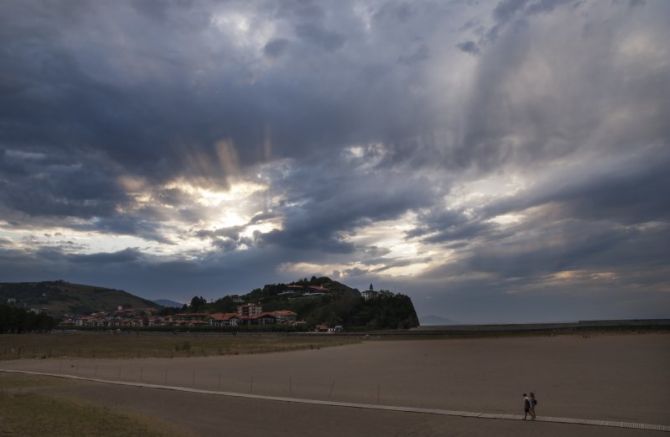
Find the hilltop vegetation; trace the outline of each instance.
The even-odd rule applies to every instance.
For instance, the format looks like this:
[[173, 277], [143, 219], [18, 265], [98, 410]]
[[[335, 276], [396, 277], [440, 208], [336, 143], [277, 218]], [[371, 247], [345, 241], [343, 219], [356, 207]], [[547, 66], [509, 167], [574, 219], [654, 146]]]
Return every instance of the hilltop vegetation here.
[[199, 297], [194, 297], [188, 309], [195, 311], [218, 312], [235, 312], [239, 303], [254, 303], [261, 304], [264, 311], [272, 311], [286, 309], [296, 312], [299, 318], [307, 322], [308, 327], [324, 323], [330, 326], [341, 325], [348, 329], [404, 329], [418, 326], [419, 322], [411, 300], [408, 296], [383, 290], [375, 292], [373, 298], [364, 299], [359, 291], [326, 277], [313, 277], [286, 284], [269, 284], [241, 296], [227, 296], [210, 303]]
[[55, 319], [43, 313], [36, 313], [7, 305], [0, 304], [0, 333], [18, 333], [40, 331], [48, 331], [54, 328], [57, 323]]
[[133, 295], [124, 291], [93, 286], [69, 283], [64, 281], [50, 281], [46, 282], [18, 283], [0, 283], [0, 303], [6, 303], [21, 308], [42, 311], [56, 317], [60, 317], [65, 314], [88, 314], [98, 311], [113, 311], [119, 306], [126, 308], [160, 308], [157, 304]]

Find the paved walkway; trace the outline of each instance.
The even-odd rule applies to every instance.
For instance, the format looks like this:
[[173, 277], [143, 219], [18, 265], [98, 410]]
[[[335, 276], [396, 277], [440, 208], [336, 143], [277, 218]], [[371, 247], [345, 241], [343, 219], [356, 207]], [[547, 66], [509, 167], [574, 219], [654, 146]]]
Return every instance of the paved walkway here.
[[[66, 379], [85, 381], [108, 384], [194, 393], [252, 399], [304, 404], [331, 406], [361, 409], [405, 412], [486, 419], [513, 420], [517, 421], [522, 419], [521, 415], [489, 413], [412, 407], [362, 403], [343, 402], [276, 396], [272, 396], [232, 392], [208, 390], [184, 387], [134, 382], [119, 381], [44, 372], [0, 369], [0, 372], [54, 377]], [[542, 416], [537, 418], [536, 422], [561, 423], [605, 427], [670, 432], [670, 426], [655, 424], [605, 420]]]

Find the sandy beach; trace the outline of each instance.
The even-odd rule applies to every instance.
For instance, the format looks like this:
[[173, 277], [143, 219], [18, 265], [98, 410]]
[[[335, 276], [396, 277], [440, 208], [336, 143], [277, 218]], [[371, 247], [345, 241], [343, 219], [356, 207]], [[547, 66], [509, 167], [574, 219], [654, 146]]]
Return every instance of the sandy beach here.
[[[670, 401], [670, 334], [627, 334], [620, 335], [566, 336], [394, 341], [367, 341], [362, 344], [304, 351], [232, 356], [161, 359], [18, 360], [1, 362], [1, 368], [36, 370], [117, 380], [136, 381], [228, 391], [319, 399], [516, 414], [520, 412], [521, 393], [534, 390], [539, 400], [538, 411], [540, 415], [670, 424], [666, 408]], [[100, 392], [113, 390], [106, 387]]]

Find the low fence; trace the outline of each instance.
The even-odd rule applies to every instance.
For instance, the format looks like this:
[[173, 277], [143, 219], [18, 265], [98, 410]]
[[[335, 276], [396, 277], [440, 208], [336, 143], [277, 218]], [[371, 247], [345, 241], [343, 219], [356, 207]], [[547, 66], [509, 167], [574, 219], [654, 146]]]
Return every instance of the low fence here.
[[37, 361], [30, 366], [31, 371], [103, 380], [150, 384], [227, 392], [257, 394], [276, 396], [301, 397], [326, 400], [346, 400], [381, 404], [399, 401], [409, 387], [380, 381], [368, 381], [363, 383], [342, 377], [319, 377], [312, 375], [308, 376], [296, 374], [265, 374], [243, 373], [232, 375], [216, 369], [188, 368], [180, 368], [173, 365], [158, 366], [144, 365], [136, 360], [86, 360], [57, 359], [51, 360]]

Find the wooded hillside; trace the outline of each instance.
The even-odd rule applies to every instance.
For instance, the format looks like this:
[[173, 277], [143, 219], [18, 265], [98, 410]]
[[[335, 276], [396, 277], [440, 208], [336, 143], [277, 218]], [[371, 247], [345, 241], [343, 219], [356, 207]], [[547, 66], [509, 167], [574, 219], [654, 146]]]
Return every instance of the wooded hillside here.
[[119, 306], [136, 309], [141, 308], [159, 308], [159, 305], [124, 291], [87, 285], [69, 283], [64, 281], [48, 281], [46, 282], [0, 283], [0, 303], [7, 304], [27, 310], [32, 309], [39, 312], [43, 311], [55, 317], [60, 317], [65, 314], [88, 314], [98, 311], [114, 311]]
[[286, 309], [296, 312], [299, 319], [305, 320], [310, 327], [323, 323], [333, 326], [340, 325], [348, 329], [404, 329], [418, 326], [419, 322], [411, 299], [405, 295], [383, 290], [373, 292], [373, 297], [365, 299], [359, 291], [327, 277], [313, 277], [286, 284], [269, 284], [253, 290], [249, 294], [238, 296], [227, 296], [210, 303], [195, 298], [195, 306], [192, 300], [191, 311], [235, 312], [239, 303], [254, 303], [261, 304], [264, 311], [272, 311]]

